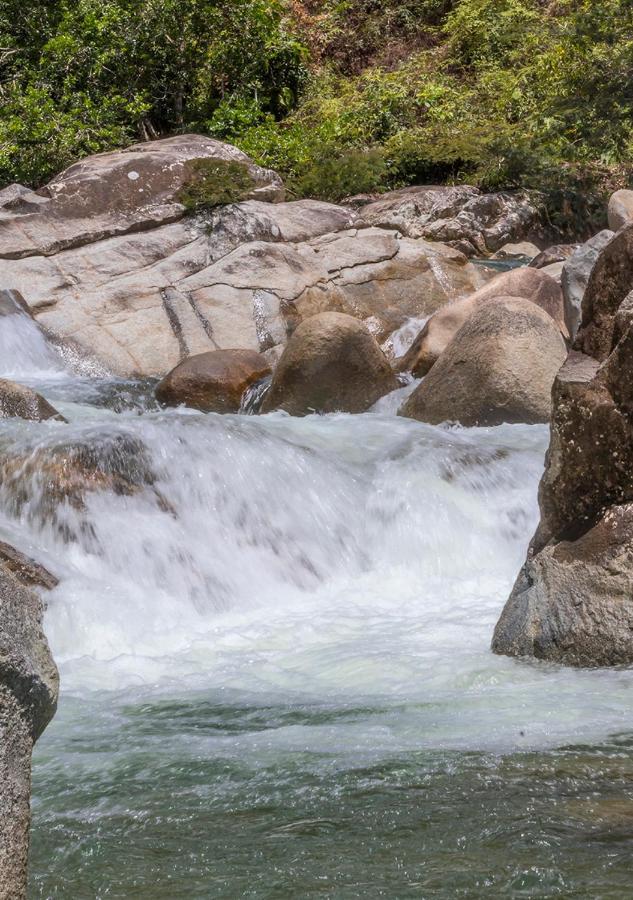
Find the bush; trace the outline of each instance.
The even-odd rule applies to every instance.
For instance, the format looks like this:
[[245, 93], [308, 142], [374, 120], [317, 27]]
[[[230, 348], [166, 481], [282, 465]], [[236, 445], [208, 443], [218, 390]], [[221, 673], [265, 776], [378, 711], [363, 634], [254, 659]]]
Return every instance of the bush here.
[[228, 161], [213, 159], [198, 159], [188, 163], [187, 179], [177, 198], [191, 215], [221, 206], [246, 200], [256, 185], [246, 165], [236, 161]]
[[371, 193], [385, 188], [387, 173], [387, 168], [382, 150], [375, 148], [367, 151], [357, 150], [338, 155], [334, 153], [317, 158], [301, 175], [290, 182], [289, 186], [292, 193], [299, 197], [312, 197], [331, 202], [336, 202], [356, 194]]

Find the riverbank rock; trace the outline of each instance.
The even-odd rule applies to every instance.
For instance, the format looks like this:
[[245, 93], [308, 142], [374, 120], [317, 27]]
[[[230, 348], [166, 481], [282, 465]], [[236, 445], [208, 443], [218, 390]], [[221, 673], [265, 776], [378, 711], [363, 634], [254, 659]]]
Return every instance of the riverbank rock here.
[[370, 225], [397, 229], [405, 236], [449, 243], [470, 256], [485, 256], [500, 249], [504, 244], [515, 243], [540, 233], [540, 216], [536, 206], [527, 195], [508, 193], [483, 194], [476, 188], [468, 186], [415, 186], [388, 193], [373, 201], [362, 205], [359, 210], [363, 223]]
[[182, 404], [205, 412], [238, 413], [245, 390], [253, 384], [271, 373], [271, 368], [265, 357], [252, 350], [225, 350], [210, 352], [191, 357], [178, 365], [156, 387], [156, 397], [162, 403], [173, 406]]
[[551, 410], [551, 388], [555, 377], [566, 356], [566, 347], [559, 330], [549, 314], [529, 300], [506, 297], [478, 307], [462, 326], [424, 380], [409, 397], [399, 411], [401, 415], [433, 424], [449, 421], [468, 426], [498, 425], [504, 422], [517, 423], [548, 422]]
[[37, 594], [27, 588], [0, 563], [0, 897], [4, 900], [21, 900], [26, 897], [30, 812], [31, 753], [33, 745], [55, 713], [58, 693], [58, 675], [42, 627], [43, 606]]
[[40, 394], [27, 387], [5, 379], [0, 379], [0, 419], [13, 418], [21, 418], [27, 420], [41, 422], [49, 419], [53, 419], [64, 422], [65, 420], [57, 410]]
[[540, 250], [538, 246], [528, 241], [522, 241], [520, 242], [504, 244], [491, 258], [495, 260], [532, 260], [540, 254]]
[[492, 648], [498, 653], [533, 656], [570, 665], [595, 666], [633, 663], [633, 321], [633, 224], [622, 229], [603, 249], [594, 266], [585, 295], [582, 326], [572, 352], [554, 382], [551, 440], [539, 493], [541, 519], [522, 570], [495, 631]]
[[580, 326], [582, 301], [592, 269], [600, 253], [614, 236], [614, 232], [607, 230], [603, 230], [586, 242], [576, 248], [568, 260], [564, 263], [561, 276], [561, 285], [563, 293], [565, 309], [565, 321], [572, 340], [574, 339]]
[[283, 353], [274, 374], [270, 390], [263, 402], [262, 412], [281, 409], [291, 414], [300, 416], [315, 412], [325, 413], [340, 411], [354, 413], [364, 412], [381, 397], [397, 387], [398, 383], [384, 354], [365, 326], [351, 316], [334, 312], [326, 312], [307, 319], [294, 332]]
[[278, 175], [255, 165], [248, 156], [232, 146], [200, 135], [179, 135], [85, 158], [61, 173], [39, 192], [39, 201], [34, 207], [27, 196], [5, 202], [0, 217], [0, 257], [7, 259], [48, 255], [118, 235], [145, 230], [180, 219], [185, 211], [179, 200], [180, 192], [191, 176], [191, 163], [203, 160], [243, 163], [254, 183], [253, 199], [283, 200], [283, 186]]
[[568, 336], [564, 318], [563, 298], [559, 285], [540, 270], [523, 267], [499, 275], [478, 291], [470, 296], [446, 305], [430, 318], [414, 341], [406, 355], [396, 364], [400, 371], [411, 371], [417, 377], [421, 377], [429, 371], [463, 325], [482, 306], [509, 297], [523, 298], [532, 302], [549, 314], [564, 337]]
[[619, 231], [623, 226], [633, 223], [633, 190], [625, 189], [614, 192], [609, 201], [608, 208], [608, 219], [609, 229], [615, 232]]
[[563, 263], [572, 256], [579, 246], [578, 244], [560, 244], [554, 245], [547, 248], [534, 257], [528, 265], [533, 268], [542, 269], [559, 263]]

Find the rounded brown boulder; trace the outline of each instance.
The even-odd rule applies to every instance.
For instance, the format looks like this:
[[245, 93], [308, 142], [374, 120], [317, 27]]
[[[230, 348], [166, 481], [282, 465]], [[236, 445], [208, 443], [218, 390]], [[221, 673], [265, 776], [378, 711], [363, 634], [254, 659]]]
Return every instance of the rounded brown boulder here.
[[291, 337], [281, 357], [274, 375], [271, 388], [263, 404], [263, 412], [281, 409], [293, 415], [301, 416], [316, 412], [324, 413], [340, 411], [352, 413], [363, 413], [382, 396], [396, 388], [398, 384], [387, 359], [365, 325], [349, 315], [332, 312], [327, 312], [310, 317], [300, 324]]
[[235, 413], [239, 410], [243, 394], [247, 388], [272, 372], [265, 357], [255, 351], [239, 349], [231, 349], [206, 352], [186, 359], [165, 376], [156, 388], [155, 395], [160, 402], [174, 406], [182, 404], [206, 412]]
[[501, 298], [514, 297], [531, 301], [542, 309], [553, 319], [564, 338], [570, 337], [565, 322], [563, 294], [559, 285], [548, 275], [537, 269], [522, 267], [499, 275], [472, 295], [448, 304], [436, 312], [428, 321], [405, 356], [397, 363], [400, 371], [411, 370], [416, 377], [421, 377], [428, 372], [462, 326], [477, 309]]
[[530, 301], [510, 297], [498, 299], [495, 303], [482, 306], [471, 315], [426, 377], [401, 408], [398, 414], [432, 424], [451, 421], [467, 426], [489, 426], [504, 423], [536, 423], [549, 421], [551, 409], [551, 389], [556, 375], [566, 357], [566, 346], [556, 325], [547, 313]]

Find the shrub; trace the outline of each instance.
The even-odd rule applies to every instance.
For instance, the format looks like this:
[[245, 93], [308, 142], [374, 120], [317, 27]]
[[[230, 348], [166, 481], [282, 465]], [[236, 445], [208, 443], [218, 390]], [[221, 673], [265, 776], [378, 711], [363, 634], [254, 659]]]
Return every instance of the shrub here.
[[255, 182], [246, 165], [240, 162], [211, 159], [198, 159], [187, 164], [187, 178], [177, 197], [178, 201], [183, 204], [188, 212], [192, 214], [212, 209], [219, 206], [239, 202], [247, 199], [255, 186]]
[[334, 152], [316, 159], [300, 176], [291, 181], [289, 186], [292, 193], [299, 197], [313, 197], [327, 201], [336, 202], [355, 194], [370, 193], [384, 189], [387, 175], [387, 168], [382, 150], [374, 148], [369, 150], [355, 150], [338, 155]]

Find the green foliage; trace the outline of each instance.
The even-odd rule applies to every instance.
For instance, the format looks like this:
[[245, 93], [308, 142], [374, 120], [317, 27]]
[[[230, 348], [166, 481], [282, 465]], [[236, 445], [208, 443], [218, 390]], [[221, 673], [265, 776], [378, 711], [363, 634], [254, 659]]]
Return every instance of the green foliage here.
[[297, 197], [316, 197], [333, 203], [356, 194], [373, 192], [380, 189], [384, 184], [387, 172], [383, 151], [377, 147], [367, 151], [354, 150], [338, 155], [334, 154], [318, 157], [296, 178], [290, 182], [290, 189]]
[[[18, 180], [37, 185], [80, 155], [178, 131], [231, 131], [267, 114], [277, 117], [287, 114], [296, 103], [305, 72], [303, 47], [285, 29], [279, 0], [53, 0], [20, 4], [15, 0], [0, 0], [0, 181]], [[245, 110], [256, 109], [248, 121], [244, 119]], [[235, 107], [232, 123], [229, 107]]]
[[212, 209], [218, 206], [246, 200], [256, 185], [245, 163], [215, 159], [201, 159], [188, 162], [185, 182], [178, 195], [178, 201], [183, 204], [189, 213], [197, 213]]

